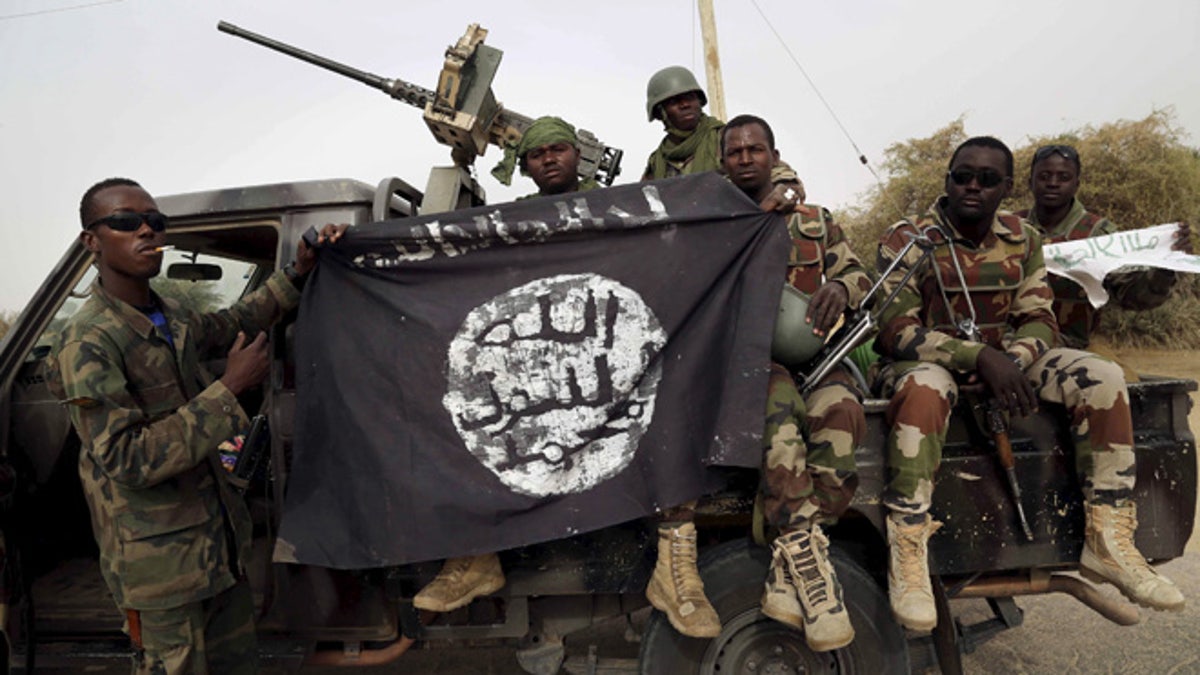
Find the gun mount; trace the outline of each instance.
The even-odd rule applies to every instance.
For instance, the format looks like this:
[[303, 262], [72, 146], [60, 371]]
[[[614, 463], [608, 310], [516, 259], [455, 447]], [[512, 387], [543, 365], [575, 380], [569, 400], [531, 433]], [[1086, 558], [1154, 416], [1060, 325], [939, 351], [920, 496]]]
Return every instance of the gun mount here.
[[[450, 146], [455, 166], [465, 171], [470, 169], [476, 157], [482, 156], [489, 144], [501, 147], [519, 141], [534, 119], [506, 108], [495, 100], [491, 85], [499, 66], [503, 51], [483, 44], [488, 30], [472, 23], [461, 38], [447, 49], [436, 91], [399, 79], [388, 79], [369, 73], [220, 20], [218, 30], [326, 69], [384, 92], [393, 98], [423, 110], [423, 119], [439, 143]], [[604, 185], [611, 185], [619, 172], [623, 151], [606, 145], [588, 130], [579, 129], [580, 155], [580, 177], [589, 177]], [[476, 196], [482, 204], [481, 191]]]

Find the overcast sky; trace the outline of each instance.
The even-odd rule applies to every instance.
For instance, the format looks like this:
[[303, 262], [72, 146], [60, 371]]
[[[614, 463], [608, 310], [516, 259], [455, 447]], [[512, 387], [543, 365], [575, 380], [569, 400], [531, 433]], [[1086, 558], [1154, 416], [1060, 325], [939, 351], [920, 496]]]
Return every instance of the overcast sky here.
[[[0, 0], [0, 182], [6, 202], [1, 215], [5, 244], [0, 250], [0, 310], [20, 310], [78, 231], [77, 201], [88, 185], [108, 176], [131, 176], [155, 194], [343, 176], [373, 184], [391, 174], [423, 188], [430, 166], [450, 164], [448, 148], [435, 142], [416, 111], [370, 88], [216, 31], [221, 19], [381, 75], [434, 87], [447, 48], [475, 21], [490, 31], [486, 43], [505, 52], [493, 89], [503, 105], [530, 116], [558, 114], [627, 152], [618, 184], [636, 180], [662, 131], [644, 117], [646, 80], [661, 66], [690, 66], [704, 82], [695, 0], [577, 2], [559, 1], [204, 0]], [[867, 157], [877, 166], [888, 144], [929, 134], [963, 114], [969, 134], [994, 134], [1016, 147], [1030, 137], [1123, 119], [1137, 119], [1171, 105], [1192, 146], [1200, 145], [1200, 4], [1194, 0], [961, 2], [952, 0], [886, 1], [715, 0], [728, 114], [755, 112], [774, 125], [781, 154], [802, 174], [811, 201], [836, 207], [851, 203], [874, 180], [771, 29], [778, 32]], [[534, 190], [525, 177], [506, 189], [487, 174], [500, 155], [494, 147], [475, 165], [492, 203]]]

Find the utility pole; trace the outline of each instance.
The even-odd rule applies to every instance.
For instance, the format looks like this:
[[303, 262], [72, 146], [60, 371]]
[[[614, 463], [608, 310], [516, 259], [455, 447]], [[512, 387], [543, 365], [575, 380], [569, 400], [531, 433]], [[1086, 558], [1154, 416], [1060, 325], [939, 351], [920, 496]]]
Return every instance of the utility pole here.
[[712, 0], [697, 0], [698, 4], [704, 50], [707, 85], [707, 95], [710, 111], [713, 116], [723, 121], [727, 119], [725, 105], [714, 13]]

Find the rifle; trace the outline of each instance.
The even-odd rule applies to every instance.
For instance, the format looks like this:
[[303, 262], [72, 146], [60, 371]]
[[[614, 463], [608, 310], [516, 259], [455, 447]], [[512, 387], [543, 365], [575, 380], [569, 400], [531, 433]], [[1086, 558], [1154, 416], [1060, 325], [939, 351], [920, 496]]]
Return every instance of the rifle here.
[[992, 433], [1001, 466], [1004, 468], [1022, 528], [1024, 535], [1028, 541], [1033, 541], [1034, 537], [1022, 506], [1021, 493], [1015, 472], [1015, 462], [1009, 436], [1008, 423], [1004, 413], [999, 403], [994, 397], [987, 401], [985, 414], [988, 422], [989, 431]]
[[269, 460], [265, 461], [269, 445], [270, 434], [267, 416], [260, 412], [252, 420], [250, 429], [245, 437], [234, 467], [229, 476], [229, 482], [239, 494], [245, 494], [260, 475]]
[[[363, 83], [409, 105], [423, 110], [423, 118], [438, 142], [452, 147], [452, 158], [457, 166], [468, 169], [476, 157], [483, 155], [488, 143], [501, 147], [518, 142], [534, 120], [522, 114], [506, 108], [495, 99], [491, 86], [503, 52], [482, 43], [488, 31], [472, 23], [457, 43], [448, 48], [436, 91], [399, 79], [386, 79], [219, 20], [218, 30], [282, 53]], [[623, 151], [606, 145], [587, 130], [577, 129], [580, 148], [579, 174], [581, 179], [591, 178], [609, 187], [619, 174]]]

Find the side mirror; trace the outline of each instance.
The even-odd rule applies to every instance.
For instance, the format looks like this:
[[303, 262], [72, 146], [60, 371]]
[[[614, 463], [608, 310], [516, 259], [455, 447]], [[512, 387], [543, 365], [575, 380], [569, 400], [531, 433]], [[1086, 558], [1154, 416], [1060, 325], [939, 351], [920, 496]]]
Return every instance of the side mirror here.
[[213, 264], [193, 263], [172, 263], [167, 270], [167, 278], [171, 279], [191, 281], [216, 281], [222, 278], [223, 270], [221, 266]]

